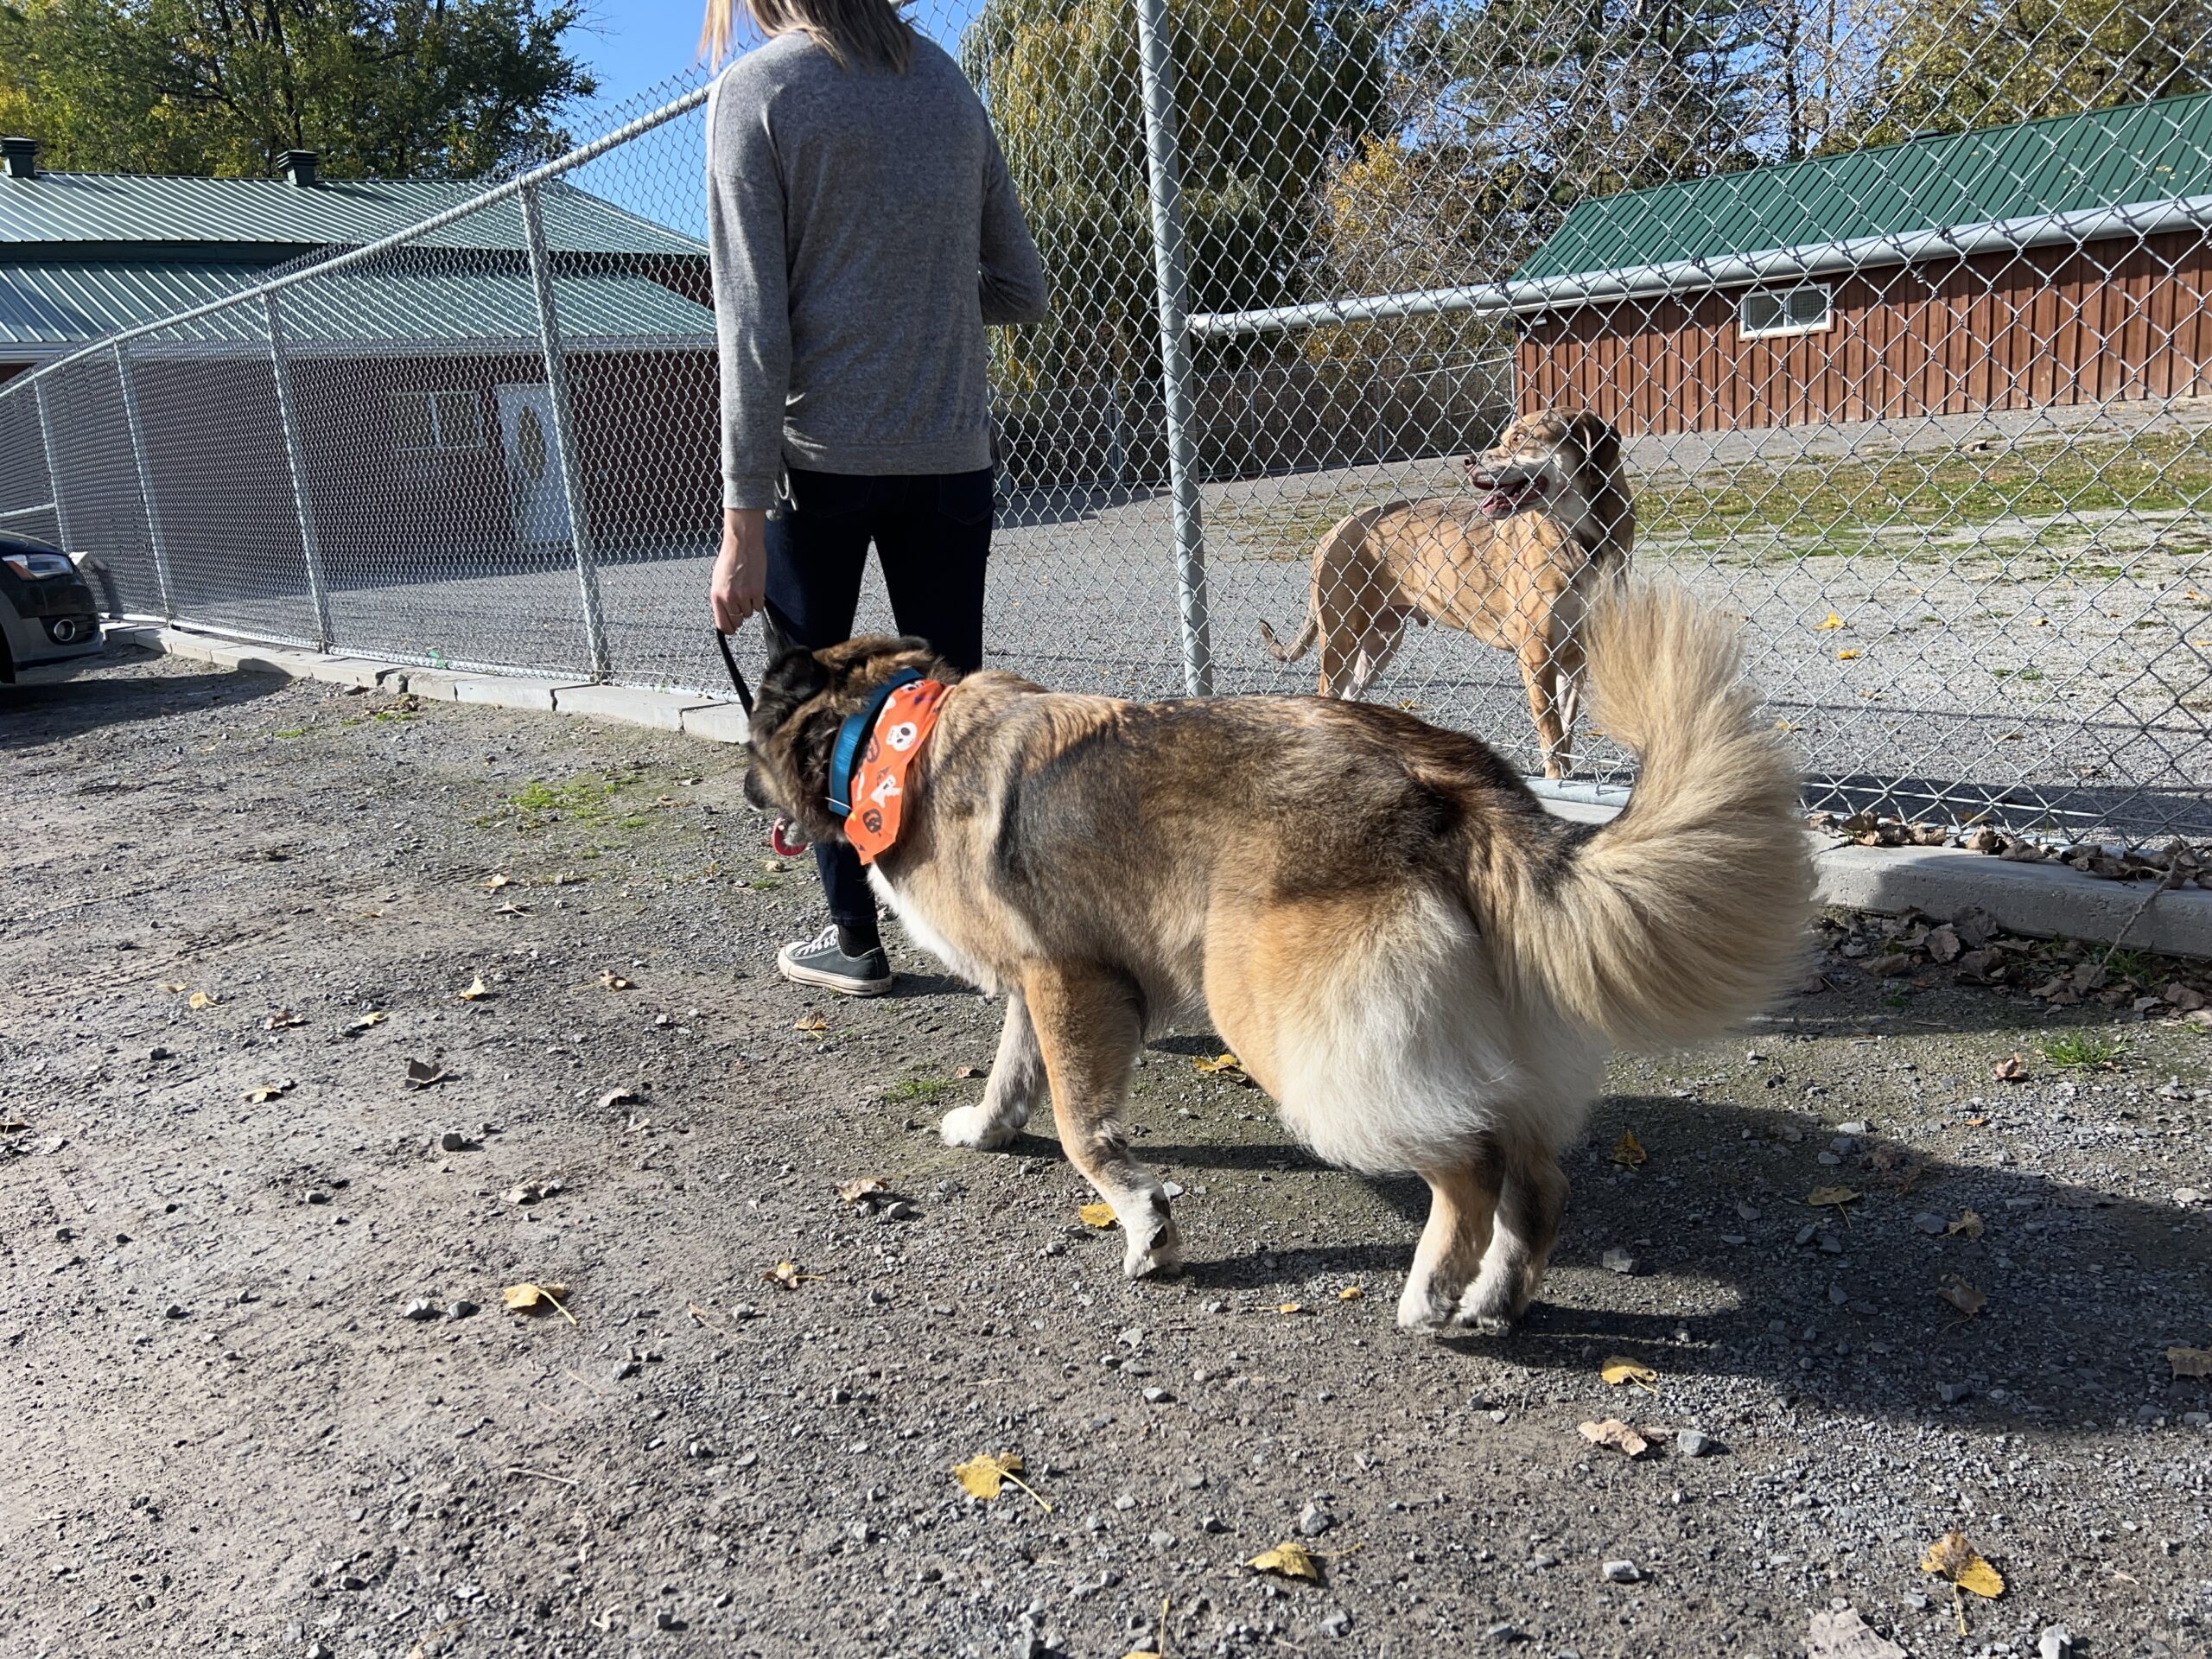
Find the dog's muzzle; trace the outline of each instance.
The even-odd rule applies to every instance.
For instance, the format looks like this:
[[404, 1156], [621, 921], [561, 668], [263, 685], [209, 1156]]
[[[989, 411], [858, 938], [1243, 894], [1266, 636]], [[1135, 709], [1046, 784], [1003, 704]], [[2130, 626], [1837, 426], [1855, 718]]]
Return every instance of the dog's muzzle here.
[[779, 816], [774, 820], [770, 831], [769, 841], [772, 849], [780, 857], [795, 857], [808, 850], [810, 844], [805, 839], [799, 837], [787, 818]]

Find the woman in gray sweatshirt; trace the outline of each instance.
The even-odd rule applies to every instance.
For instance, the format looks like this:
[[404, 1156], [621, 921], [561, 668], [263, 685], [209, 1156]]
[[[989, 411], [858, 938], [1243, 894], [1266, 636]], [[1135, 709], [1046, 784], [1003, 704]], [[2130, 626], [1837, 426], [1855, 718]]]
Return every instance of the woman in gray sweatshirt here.
[[[727, 634], [763, 607], [793, 642], [818, 650], [850, 636], [868, 546], [874, 544], [897, 623], [964, 671], [980, 667], [985, 577], [994, 509], [985, 325], [1039, 321], [1047, 302], [1039, 261], [984, 109], [953, 60], [910, 29], [891, 0], [745, 0], [767, 43], [739, 57], [716, 81], [707, 110], [708, 221], [719, 334], [725, 526], [710, 594], [716, 626]], [[786, 977], [849, 994], [880, 995], [892, 982], [872, 893], [849, 848], [816, 848], [830, 925], [779, 954]], [[729, 44], [734, 0], [709, 0], [705, 45], [717, 60]]]

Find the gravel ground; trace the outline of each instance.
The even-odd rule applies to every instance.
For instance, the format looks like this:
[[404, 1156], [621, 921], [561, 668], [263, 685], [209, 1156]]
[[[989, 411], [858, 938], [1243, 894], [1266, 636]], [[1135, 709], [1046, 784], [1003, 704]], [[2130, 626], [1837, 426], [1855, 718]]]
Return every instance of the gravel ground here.
[[[1619, 1062], [1571, 1169], [1576, 1194], [1542, 1304], [1509, 1338], [1407, 1339], [1389, 1319], [1421, 1214], [1416, 1188], [1322, 1169], [1287, 1143], [1260, 1095], [1194, 1069], [1211, 1036], [1165, 1038], [1147, 1053], [1132, 1116], [1141, 1153], [1180, 1185], [1187, 1274], [1132, 1287], [1045, 1130], [991, 1156], [944, 1149], [929, 1126], [981, 1089], [996, 1012], [900, 947], [900, 994], [872, 1005], [820, 999], [772, 976], [771, 949], [813, 921], [810, 874], [770, 868], [728, 753], [677, 739], [122, 658], [72, 685], [0, 691], [0, 805], [12, 860], [0, 945], [0, 1414], [16, 1426], [0, 1489], [0, 1650], [38, 1656], [151, 1651], [397, 1659], [446, 1655], [1298, 1655], [1796, 1656], [1836, 1601], [1916, 1656], [2029, 1655], [2060, 1624], [2092, 1659], [2205, 1654], [2212, 1382], [2171, 1378], [2164, 1350], [2212, 1338], [2207, 1034], [2132, 1011], [2171, 971], [2133, 958], [2114, 1003], [2057, 1010], [1909, 962], [1910, 939], [1831, 925], [1821, 972], [1750, 1031], [1691, 1053]], [[1955, 1527], [1999, 1567], [2005, 1593], [1958, 1607], [1919, 1557]], [[979, 1454], [1020, 1454], [1037, 1496], [967, 1497], [951, 1468]], [[1319, 1584], [1269, 1577], [1242, 1563], [1292, 1537], [1321, 1556]], [[560, 1283], [565, 1314], [502, 1312], [503, 1286]], [[1612, 1416], [1654, 1441], [1635, 1461], [1577, 1433]], [[837, 1181], [879, 1177], [907, 1211], [842, 1204]], [[1649, 1389], [1600, 1379], [1614, 1355], [1655, 1372]], [[1649, 1160], [1611, 1161], [1624, 1130]]]

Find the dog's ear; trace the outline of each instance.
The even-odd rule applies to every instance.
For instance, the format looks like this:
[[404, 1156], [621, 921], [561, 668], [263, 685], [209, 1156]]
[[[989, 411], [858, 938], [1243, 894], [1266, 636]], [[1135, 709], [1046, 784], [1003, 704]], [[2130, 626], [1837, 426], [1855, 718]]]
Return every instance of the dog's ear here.
[[772, 691], [796, 708], [829, 687], [831, 676], [812, 652], [792, 644], [778, 631], [771, 633], [772, 655], [762, 677], [762, 694]]
[[1568, 426], [1593, 470], [1608, 476], [1618, 468], [1620, 460], [1620, 437], [1617, 428], [1593, 412], [1585, 410], [1573, 416]]
[[763, 626], [764, 643], [769, 662], [772, 663], [789, 652], [803, 648], [785, 632], [777, 620], [772, 609], [764, 607], [760, 613]]

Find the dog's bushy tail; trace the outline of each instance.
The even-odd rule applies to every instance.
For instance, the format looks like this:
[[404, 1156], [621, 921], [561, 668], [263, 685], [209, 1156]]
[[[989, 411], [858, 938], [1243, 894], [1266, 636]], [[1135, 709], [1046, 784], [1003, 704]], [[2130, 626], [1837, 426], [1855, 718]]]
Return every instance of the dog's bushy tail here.
[[1796, 768], [1779, 733], [1758, 717], [1754, 694], [1742, 681], [1736, 631], [1726, 619], [1679, 591], [1635, 582], [1594, 610], [1586, 636], [1597, 718], [1607, 735], [1640, 756], [1642, 771], [1627, 809], [1573, 850], [1563, 868], [1535, 861], [1514, 880], [1510, 957], [1516, 970], [1573, 1019], [1629, 1048], [1661, 1047], [1713, 1036], [1764, 1005], [1802, 946], [1811, 907], [1812, 869]]

